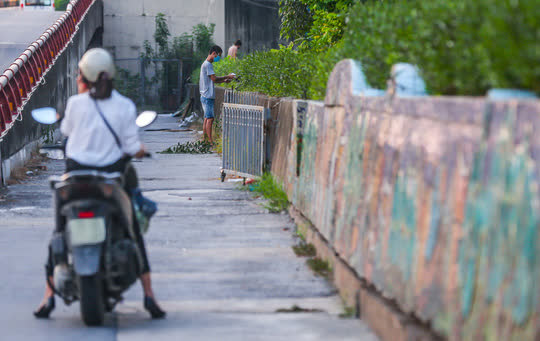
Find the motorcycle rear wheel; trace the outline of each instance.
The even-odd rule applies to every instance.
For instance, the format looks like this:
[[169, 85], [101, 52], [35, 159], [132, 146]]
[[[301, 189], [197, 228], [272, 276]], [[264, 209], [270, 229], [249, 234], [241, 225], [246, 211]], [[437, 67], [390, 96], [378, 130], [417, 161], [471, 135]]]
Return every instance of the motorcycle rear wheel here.
[[80, 298], [80, 310], [82, 319], [87, 326], [99, 326], [103, 324], [105, 311], [105, 303], [102, 294], [102, 281], [98, 275], [91, 276], [82, 276], [79, 278]]

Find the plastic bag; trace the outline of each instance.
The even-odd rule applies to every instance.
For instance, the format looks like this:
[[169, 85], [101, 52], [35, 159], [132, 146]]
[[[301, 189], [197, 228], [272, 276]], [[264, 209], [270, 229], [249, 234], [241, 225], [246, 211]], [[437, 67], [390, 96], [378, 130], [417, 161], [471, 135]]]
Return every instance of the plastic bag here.
[[148, 232], [150, 219], [157, 211], [157, 203], [143, 196], [139, 188], [133, 190], [132, 198], [135, 215], [142, 233]]

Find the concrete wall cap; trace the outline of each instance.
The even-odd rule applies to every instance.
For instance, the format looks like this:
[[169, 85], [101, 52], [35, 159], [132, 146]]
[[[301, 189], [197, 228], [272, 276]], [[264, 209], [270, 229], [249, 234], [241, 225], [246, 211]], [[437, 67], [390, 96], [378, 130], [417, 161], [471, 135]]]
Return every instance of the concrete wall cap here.
[[516, 89], [490, 89], [487, 94], [488, 99], [494, 101], [502, 101], [514, 99], [526, 100], [529, 99], [537, 100], [538, 98], [534, 92], [526, 90]]
[[329, 78], [327, 85], [327, 91], [325, 99], [325, 104], [329, 106], [344, 106], [351, 96], [384, 96], [386, 91], [377, 89], [370, 86], [364, 73], [361, 63], [352, 59], [345, 59], [336, 64]]
[[427, 96], [427, 94], [425, 82], [421, 76], [419, 68], [415, 65], [407, 63], [397, 63], [392, 66], [391, 71], [391, 82], [397, 96], [402, 97], [408, 97]]

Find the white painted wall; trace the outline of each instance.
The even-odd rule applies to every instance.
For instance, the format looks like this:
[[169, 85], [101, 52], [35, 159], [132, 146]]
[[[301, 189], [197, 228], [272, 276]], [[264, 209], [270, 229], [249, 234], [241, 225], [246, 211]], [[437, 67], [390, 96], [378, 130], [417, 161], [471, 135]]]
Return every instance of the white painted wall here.
[[225, 0], [104, 0], [105, 29], [104, 34], [104, 46], [115, 54], [116, 58], [135, 58], [139, 56], [143, 42], [148, 39], [154, 45], [153, 35], [155, 31], [155, 16], [160, 12], [166, 15], [172, 37], [180, 35], [185, 32], [191, 32], [192, 27], [199, 23], [208, 24], [212, 23], [217, 24], [213, 40], [224, 49], [228, 48], [224, 46], [225, 38]]

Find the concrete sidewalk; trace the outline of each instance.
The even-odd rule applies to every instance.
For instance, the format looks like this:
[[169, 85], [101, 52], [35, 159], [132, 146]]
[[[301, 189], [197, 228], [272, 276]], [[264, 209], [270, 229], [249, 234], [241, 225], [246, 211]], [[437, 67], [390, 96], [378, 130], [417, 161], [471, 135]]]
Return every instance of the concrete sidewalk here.
[[[27, 335], [29, 340], [42, 339], [117, 340], [332, 340], [377, 340], [360, 320], [339, 318], [344, 309], [334, 288], [323, 279], [314, 275], [305, 264], [305, 258], [297, 258], [290, 247], [296, 243], [293, 236], [294, 226], [287, 214], [269, 214], [248, 192], [238, 190], [235, 184], [221, 183], [219, 177], [220, 159], [218, 155], [155, 154], [153, 158], [135, 163], [145, 195], [158, 202], [159, 209], [145, 237], [153, 273], [154, 289], [161, 305], [169, 312], [166, 320], [152, 321], [142, 307], [142, 294], [139, 283], [129, 290], [124, 301], [108, 319], [106, 327], [87, 329], [80, 322], [77, 303], [67, 308], [59, 301], [52, 321], [35, 321], [31, 313], [41, 294], [41, 263], [29, 266], [35, 274], [6, 263], [7, 270], [24, 272], [32, 283], [31, 299], [24, 299], [24, 309], [18, 308], [15, 318], [0, 309], [0, 327], [11, 331], [7, 335]], [[35, 248], [43, 256], [47, 242], [43, 237], [50, 233], [53, 221], [50, 203], [45, 204], [45, 177], [41, 176], [33, 182], [11, 187], [4, 202], [4, 221], [0, 223], [0, 245], [7, 252], [22, 254], [24, 250]], [[179, 142], [193, 140], [195, 132], [169, 132], [161, 129], [176, 129], [176, 121], [168, 116], [160, 116], [157, 122], [143, 131], [143, 139], [150, 152], [161, 151]], [[20, 239], [20, 249], [6, 240], [10, 235], [28, 232], [39, 230], [40, 238]], [[321, 313], [275, 313], [279, 309], [289, 309], [295, 305], [308, 309], [321, 309]], [[8, 279], [6, 288], [0, 288], [0, 295], [16, 291], [15, 284]], [[26, 257], [29, 262], [43, 262], [39, 256]], [[51, 163], [50, 168], [58, 172], [58, 161]], [[13, 299], [7, 307], [13, 307], [22, 301]], [[32, 196], [25, 186], [34, 186]], [[32, 210], [19, 210], [23, 207], [39, 207]], [[18, 222], [19, 226], [14, 228], [9, 221]], [[30, 196], [37, 202], [27, 204]], [[36, 218], [33, 211], [42, 213]]]

